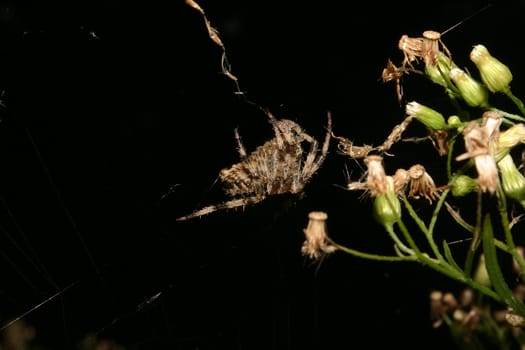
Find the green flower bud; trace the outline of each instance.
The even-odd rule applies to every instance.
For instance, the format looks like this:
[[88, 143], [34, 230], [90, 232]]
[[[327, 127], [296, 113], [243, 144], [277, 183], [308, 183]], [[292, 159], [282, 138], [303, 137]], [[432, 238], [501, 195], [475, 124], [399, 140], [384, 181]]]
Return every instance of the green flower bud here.
[[456, 128], [462, 126], [463, 124], [459, 116], [455, 115], [451, 115], [447, 120], [447, 124], [451, 127]]
[[515, 124], [510, 127], [504, 131], [500, 132], [499, 137], [499, 141], [498, 146], [499, 144], [500, 149], [510, 149], [520, 143], [525, 143], [525, 125], [521, 123]]
[[521, 202], [525, 200], [525, 178], [517, 168], [510, 154], [509, 153], [498, 162], [498, 167], [500, 171], [501, 177], [502, 187], [505, 194], [509, 197], [516, 200], [516, 201]]
[[385, 226], [391, 226], [395, 223], [401, 219], [401, 205], [399, 200], [395, 193], [394, 186], [394, 181], [391, 176], [387, 176], [386, 181], [388, 186], [388, 190], [384, 193], [381, 193], [376, 196], [374, 200], [374, 214], [379, 223]]
[[415, 117], [419, 121], [431, 129], [436, 130], [440, 130], [446, 128], [447, 126], [445, 119], [442, 114], [426, 106], [420, 104], [416, 102], [411, 102], [406, 105], [406, 115]]
[[509, 90], [510, 83], [513, 78], [512, 74], [509, 68], [497, 59], [492, 56], [484, 45], [475, 45], [470, 54], [470, 58], [479, 70], [481, 78], [483, 82], [491, 92], [505, 92]]
[[483, 254], [481, 254], [479, 258], [478, 264], [474, 272], [473, 276], [473, 280], [485, 286], [485, 287], [489, 287], [491, 286], [491, 282], [486, 266], [485, 259]]
[[446, 88], [450, 88], [450, 83], [449, 76], [450, 70], [457, 67], [455, 63], [446, 55], [442, 52], [439, 52], [439, 56], [435, 65], [425, 65], [425, 73], [428, 78], [433, 82]]
[[460, 197], [464, 196], [468, 194], [477, 190], [478, 186], [476, 180], [466, 175], [459, 175], [452, 180], [451, 184], [451, 192], [453, 196]]
[[488, 107], [488, 92], [485, 86], [484, 86], [473, 78], [463, 70], [459, 68], [453, 68], [450, 72], [450, 77], [458, 89], [459, 92], [464, 101], [471, 107]]

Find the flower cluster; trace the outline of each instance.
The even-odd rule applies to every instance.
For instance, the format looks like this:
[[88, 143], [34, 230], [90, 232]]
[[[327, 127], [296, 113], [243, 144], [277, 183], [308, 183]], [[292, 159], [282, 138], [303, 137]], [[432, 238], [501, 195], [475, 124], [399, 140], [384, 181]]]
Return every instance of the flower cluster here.
[[[373, 202], [373, 214], [393, 241], [393, 255], [379, 255], [357, 251], [337, 244], [328, 238], [322, 225], [315, 230], [324, 234], [311, 235], [312, 229], [304, 230], [308, 238], [302, 250], [315, 259], [321, 252], [343, 251], [357, 256], [384, 261], [415, 261], [431, 268], [466, 286], [458, 300], [453, 294], [434, 291], [431, 295], [431, 319], [435, 327], [445, 324], [460, 331], [463, 341], [468, 342], [490, 323], [515, 327], [525, 327], [525, 306], [522, 294], [516, 292], [523, 289], [525, 264], [521, 248], [514, 243], [513, 228], [525, 207], [525, 178], [518, 154], [525, 152], [525, 108], [521, 100], [512, 93], [510, 87], [513, 77], [509, 68], [499, 60], [491, 55], [486, 47], [478, 44], [473, 46], [469, 57], [476, 70], [458, 66], [436, 31], [425, 31], [421, 37], [402, 36], [398, 44], [405, 57], [398, 66], [389, 59], [383, 74], [383, 82], [395, 81], [399, 101], [403, 102], [400, 93], [401, 76], [408, 73], [415, 73], [442, 87], [456, 113], [445, 115], [432, 106], [413, 101], [404, 105], [405, 117], [378, 146], [369, 145], [359, 146], [342, 137], [336, 137], [340, 153], [362, 163], [364, 171], [357, 181], [349, 181], [345, 188], [350, 191], [364, 191]], [[391, 151], [414, 122], [419, 124], [428, 132], [420, 137], [404, 140], [431, 140], [444, 164], [431, 168], [443, 171], [439, 174], [430, 174], [423, 164], [427, 159], [417, 160], [411, 154], [409, 159], [415, 163], [407, 168], [399, 168], [392, 175], [385, 172], [384, 162], [397, 156]], [[443, 214], [443, 207], [458, 226], [458, 239], [470, 243], [462, 255], [454, 256], [449, 243], [444, 240], [438, 220]], [[512, 257], [519, 283], [512, 287], [499, 263], [503, 254]], [[519, 114], [511, 113], [490, 104], [493, 94], [502, 94], [508, 97], [519, 110]], [[475, 218], [462, 218], [461, 205], [473, 206], [465, 197], [474, 193]], [[498, 306], [498, 312], [488, 312], [486, 306], [477, 304], [474, 299], [474, 293], [486, 297]], [[413, 206], [414, 202], [422, 199], [431, 208], [431, 218], [424, 218]], [[412, 230], [420, 230], [427, 242], [422, 245]], [[448, 226], [444, 229], [449, 234], [455, 231]], [[444, 182], [436, 187], [435, 178]], [[409, 226], [406, 220], [411, 220], [415, 225]], [[473, 265], [477, 258], [480, 264]]]

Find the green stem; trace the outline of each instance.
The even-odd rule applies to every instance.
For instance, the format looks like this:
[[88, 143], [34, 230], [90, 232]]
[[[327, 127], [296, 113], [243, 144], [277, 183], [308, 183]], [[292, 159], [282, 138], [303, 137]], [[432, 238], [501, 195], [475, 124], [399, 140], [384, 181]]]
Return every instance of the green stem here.
[[[415, 252], [417, 260], [424, 265], [426, 265], [438, 272], [454, 280], [458, 281], [467, 285], [490, 297], [496, 301], [501, 303], [502, 299], [499, 295], [489, 288], [473, 280], [461, 271], [456, 269], [445, 261], [437, 261], [429, 257], [428, 255], [421, 252], [411, 237], [404, 223], [400, 220], [398, 221], [398, 225], [405, 236], [411, 247]], [[384, 228], [393, 230], [392, 226]]]
[[482, 212], [482, 192], [478, 191], [477, 195], [478, 195], [477, 201], [476, 220], [476, 224], [472, 233], [473, 233], [472, 241], [468, 250], [465, 262], [465, 268], [464, 270], [467, 276], [471, 276], [473, 265], [474, 255], [479, 245], [480, 240], [481, 236]]
[[[426, 253], [422, 253], [411, 236], [407, 228], [400, 219], [397, 224], [404, 235], [410, 246], [413, 250], [417, 258], [422, 264], [427, 265], [439, 272], [456, 280], [464, 281], [464, 277], [462, 273], [456, 270], [443, 259], [439, 260], [432, 258]], [[393, 230], [393, 226], [388, 226], [387, 230]]]
[[525, 271], [525, 262], [522, 257], [519, 253], [516, 248], [510, 228], [510, 223], [508, 217], [507, 207], [506, 202], [506, 197], [500, 185], [497, 193], [498, 204], [498, 208], [501, 220], [502, 227], [504, 231], [506, 244], [510, 253], [520, 268], [520, 271]]
[[444, 259], [440, 251], [433, 238], [431, 230], [427, 228], [425, 224], [417, 214], [410, 203], [406, 196], [403, 197], [404, 204], [409, 214], [417, 224], [419, 228], [424, 234], [434, 254], [439, 261], [443, 261]]
[[[495, 112], [497, 112], [503, 116], [504, 118], [503, 122], [507, 124], [511, 124], [513, 123], [509, 121], [512, 120], [521, 122], [525, 122], [525, 118], [519, 115], [511, 113], [501, 110], [497, 108], [492, 107], [488, 109]], [[505, 122], [505, 119], [507, 119], [507, 122]]]
[[[504, 93], [508, 98], [512, 100], [512, 101], [518, 108], [522, 114], [523, 115], [525, 115], [525, 106], [523, 102], [511, 92], [510, 88], [509, 88], [505, 90]], [[522, 119], [522, 121], [525, 120], [525, 119]]]
[[433, 232], [436, 224], [439, 213], [444, 203], [447, 196], [451, 189], [447, 189], [442, 192], [442, 193], [434, 209], [432, 217], [429, 226], [428, 230], [431, 237], [433, 236]]
[[351, 255], [366, 259], [380, 261], [398, 262], [405, 261], [416, 261], [415, 256], [390, 256], [374, 254], [367, 253], [363, 252], [353, 249], [349, 248], [331, 241], [331, 243], [335, 246], [340, 250]]
[[457, 136], [458, 135], [454, 135], [449, 142], [449, 146], [448, 144], [449, 150], [447, 155], [446, 170], [447, 174], [447, 178], [450, 182], [452, 178], [452, 160], [454, 147]]

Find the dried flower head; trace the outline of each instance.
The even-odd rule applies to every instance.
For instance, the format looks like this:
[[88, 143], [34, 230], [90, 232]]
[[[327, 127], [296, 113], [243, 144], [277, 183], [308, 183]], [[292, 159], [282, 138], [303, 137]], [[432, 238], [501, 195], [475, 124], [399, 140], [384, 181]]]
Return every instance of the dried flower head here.
[[383, 158], [378, 155], [370, 155], [365, 158], [364, 162], [367, 167], [367, 187], [372, 197], [376, 197], [377, 195], [387, 193], [388, 187], [386, 180], [386, 175], [382, 163]]
[[329, 254], [334, 252], [337, 248], [332, 244], [330, 242], [327, 235], [326, 222], [328, 216], [325, 212], [319, 211], [311, 211], [308, 216], [309, 220], [307, 226], [303, 231], [306, 237], [306, 239], [302, 246], [301, 250], [302, 254], [314, 259], [319, 259], [324, 254]]
[[439, 129], [441, 130], [436, 130], [431, 132], [430, 135], [431, 140], [435, 148], [438, 152], [439, 155], [442, 156], [447, 155], [449, 151], [449, 134], [448, 130], [444, 129]]
[[422, 197], [428, 200], [430, 204], [436, 199], [437, 195], [437, 189], [435, 185], [434, 181], [423, 166], [419, 164], [417, 164], [410, 167], [408, 171], [409, 179], [409, 197], [413, 198], [418, 199]]
[[484, 128], [489, 138], [489, 142], [493, 143], [493, 144], [497, 145], [499, 141], [500, 128], [502, 121], [502, 117], [500, 113], [493, 111], [485, 111], [482, 116], [482, 122], [481, 127]]
[[474, 161], [478, 175], [477, 181], [478, 185], [482, 192], [486, 192], [493, 194], [496, 192], [498, 183], [498, 171], [495, 160], [489, 153], [489, 147], [490, 135], [488, 134], [489, 130], [488, 126], [482, 127], [476, 121], [472, 121], [463, 129], [463, 134], [466, 151], [467, 152], [456, 157], [458, 161], [470, 158], [472, 158]]
[[394, 184], [394, 190], [397, 195], [399, 195], [403, 194], [410, 180], [409, 172], [405, 169], [399, 168], [399, 170], [398, 168], [393, 176]]
[[480, 188], [482, 192], [486, 192], [492, 194], [496, 192], [498, 184], [498, 171], [494, 160], [492, 156], [488, 155], [480, 155], [475, 157], [474, 159], [478, 175], [477, 181]]

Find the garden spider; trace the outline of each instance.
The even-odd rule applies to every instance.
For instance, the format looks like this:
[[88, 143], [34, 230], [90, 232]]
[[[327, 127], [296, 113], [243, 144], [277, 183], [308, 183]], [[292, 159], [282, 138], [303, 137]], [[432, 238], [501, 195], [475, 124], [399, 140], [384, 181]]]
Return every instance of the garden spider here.
[[[320, 150], [318, 141], [304, 131], [298, 124], [291, 120], [285, 119], [278, 120], [270, 112], [265, 111], [273, 128], [275, 136], [248, 155], [240, 139], [239, 133], [235, 130], [235, 137], [237, 141], [241, 161], [228, 168], [222, 169], [219, 174], [225, 192], [231, 199], [225, 202], [204, 207], [189, 214], [178, 218], [177, 222], [203, 216], [219, 210], [241, 207], [258, 203], [270, 196], [282, 194], [301, 194], [306, 184], [321, 166], [327, 156], [331, 135], [331, 116], [328, 112], [327, 121], [327, 130], [324, 142]], [[305, 151], [305, 145], [309, 145]]]

